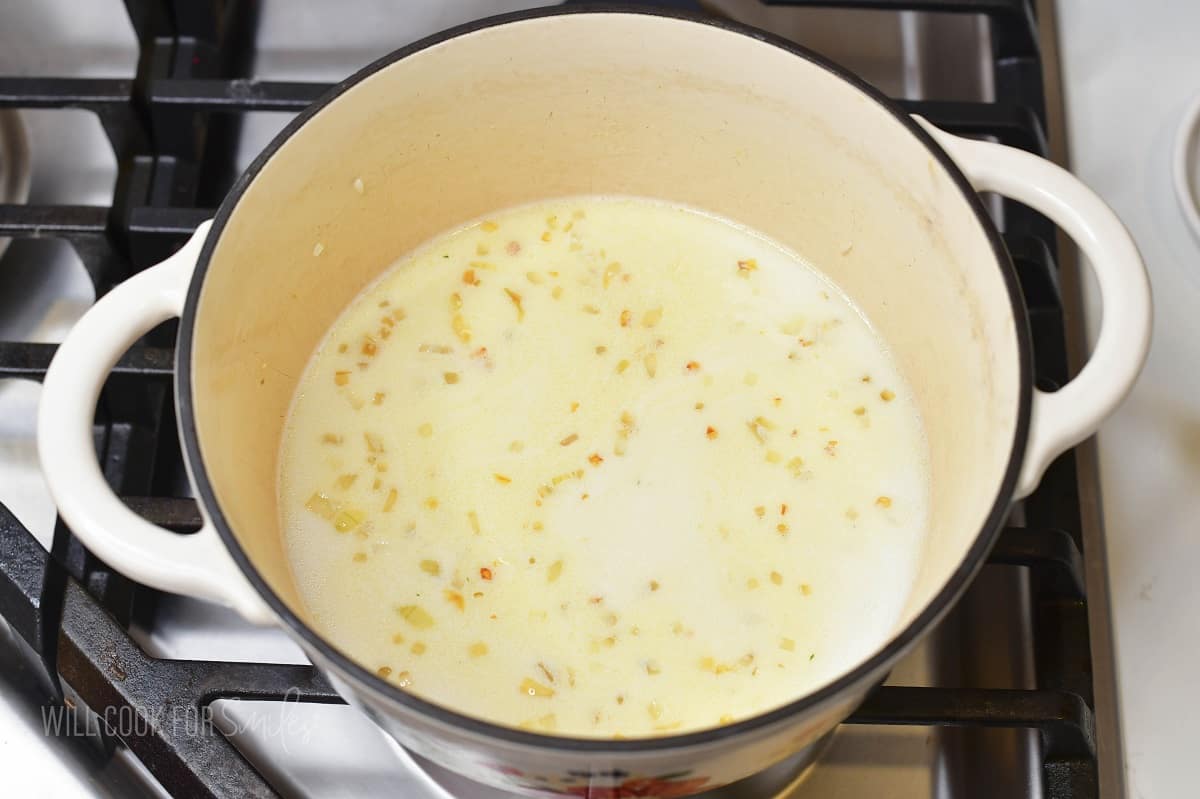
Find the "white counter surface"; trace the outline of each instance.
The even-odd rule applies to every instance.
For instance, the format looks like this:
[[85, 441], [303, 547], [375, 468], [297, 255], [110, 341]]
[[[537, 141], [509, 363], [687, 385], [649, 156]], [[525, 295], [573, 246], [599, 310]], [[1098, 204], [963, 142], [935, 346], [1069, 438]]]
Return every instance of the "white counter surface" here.
[[1132, 231], [1147, 262], [1155, 292], [1156, 318], [1153, 347], [1143, 377], [1125, 406], [1102, 429], [1099, 438], [1122, 721], [1130, 798], [1137, 799], [1196, 796], [1195, 743], [1189, 732], [1200, 714], [1200, 535], [1200, 247], [1186, 225], [1170, 179], [1176, 135], [1186, 110], [1200, 95], [1200, 3], [1189, 0], [1058, 0], [1061, 54], [1072, 169], [1110, 203]]

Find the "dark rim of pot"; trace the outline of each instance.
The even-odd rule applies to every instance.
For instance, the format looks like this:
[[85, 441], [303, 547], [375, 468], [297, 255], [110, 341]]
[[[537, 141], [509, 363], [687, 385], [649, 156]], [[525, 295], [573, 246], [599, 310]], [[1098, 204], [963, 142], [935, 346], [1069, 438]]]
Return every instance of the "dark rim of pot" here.
[[[387, 699], [450, 726], [515, 744], [566, 752], [595, 753], [648, 752], [700, 745], [763, 729], [831, 701], [885, 669], [951, 608], [982, 564], [998, 534], [1009, 507], [1023, 461], [1030, 420], [1032, 396], [1031, 347], [1026, 310], [1011, 258], [974, 189], [944, 150], [911, 116], [864, 80], [820, 56], [788, 40], [736, 22], [657, 8], [600, 5], [582, 5], [529, 10], [500, 15], [458, 26], [410, 44], [370, 64], [338, 84], [291, 121], [240, 176], [218, 210], [190, 282], [179, 334], [176, 368], [178, 418], [184, 449], [201, 501], [238, 566], [272, 610], [321, 657]], [[557, 736], [519, 730], [466, 715], [410, 694], [364, 667], [321, 637], [280, 599], [246, 555], [223, 514], [206, 471], [196, 432], [190, 368], [193, 342], [193, 325], [206, 273], [215, 245], [245, 191], [274, 153], [311, 118], [359, 82], [409, 56], [459, 36], [500, 25], [568, 14], [625, 14], [663, 17], [722, 29], [777, 47], [829, 71], [883, 107], [936, 157], [974, 213], [989, 242], [1004, 281], [1015, 322], [1020, 385], [1018, 410], [1010, 457], [1005, 474], [986, 519], [967, 554], [942, 589], [918, 616], [874, 654], [830, 683], [798, 699], [755, 716], [723, 726], [662, 737], [619, 740]]]

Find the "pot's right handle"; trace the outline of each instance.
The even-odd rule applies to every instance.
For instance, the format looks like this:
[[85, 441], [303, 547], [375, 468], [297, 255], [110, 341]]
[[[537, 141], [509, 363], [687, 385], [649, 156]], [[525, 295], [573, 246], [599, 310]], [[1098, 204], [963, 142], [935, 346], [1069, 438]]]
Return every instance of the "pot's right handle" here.
[[63, 519], [90, 551], [120, 572], [141, 583], [165, 591], [193, 596], [232, 606], [253, 623], [268, 623], [276, 618], [242, 574], [206, 515], [201, 530], [185, 536], [161, 529], [130, 510], [108, 485], [96, 459], [92, 428], [95, 407], [106, 376], [126, 348], [156, 325], [181, 314], [186, 291], [210, 222], [204, 222], [180, 251], [129, 279], [100, 298], [75, 325], [58, 348], [44, 378], [38, 414], [38, 453], [47, 484]]
[[1035, 390], [1028, 446], [1015, 494], [1018, 499], [1032, 493], [1048, 465], [1061, 453], [1089, 437], [1129, 393], [1147, 356], [1152, 328], [1152, 302], [1147, 272], [1133, 239], [1116, 215], [1096, 194], [1072, 174], [1049, 161], [1013, 147], [956, 136], [942, 131], [921, 118], [916, 118], [955, 161], [978, 191], [994, 191], [1041, 212], [1070, 235], [1092, 266], [1099, 288], [1104, 312], [1101, 327], [1091, 359], [1071, 381], [1053, 393]]

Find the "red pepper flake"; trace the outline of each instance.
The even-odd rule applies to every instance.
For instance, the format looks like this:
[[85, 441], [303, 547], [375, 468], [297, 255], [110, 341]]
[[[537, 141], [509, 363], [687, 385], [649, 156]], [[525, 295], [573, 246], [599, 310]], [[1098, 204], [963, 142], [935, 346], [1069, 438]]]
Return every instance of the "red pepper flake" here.
[[594, 466], [598, 466], [603, 463], [604, 459], [599, 453], [594, 453], [588, 457], [589, 462]]
[[490, 582], [493, 578], [493, 574], [491, 570], [487, 567], [480, 567], [480, 576], [485, 580]]
[[594, 596], [589, 598], [589, 602], [592, 604], [600, 604], [603, 600], [603, 596]]
[[756, 271], [758, 267], [755, 259], [746, 259], [737, 261], [738, 275], [744, 278], [748, 277], [751, 272]]
[[786, 515], [788, 510], [788, 506], [786, 503], [782, 503], [780, 509], [780, 514], [782, 515]]
[[718, 431], [711, 425], [706, 428], [706, 436], [711, 440], [718, 438]]

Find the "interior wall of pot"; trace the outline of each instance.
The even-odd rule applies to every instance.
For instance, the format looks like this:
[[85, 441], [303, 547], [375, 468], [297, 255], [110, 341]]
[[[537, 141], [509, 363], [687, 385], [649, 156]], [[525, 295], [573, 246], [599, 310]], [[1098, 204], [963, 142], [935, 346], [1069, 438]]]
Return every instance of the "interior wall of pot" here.
[[285, 600], [298, 607], [282, 551], [275, 492], [278, 445], [290, 400], [311, 351], [342, 309], [392, 261], [433, 236], [500, 208], [551, 197], [592, 193], [642, 195], [697, 206], [757, 229], [804, 255], [844, 288], [889, 343], [918, 398], [930, 442], [933, 512], [923, 564], [901, 622], [920, 611], [958, 567], [993, 502], [1011, 449], [1018, 397], [1017, 348], [1007, 292], [982, 228], [941, 166], [899, 120], [827, 70], [776, 47], [721, 28], [641, 14], [580, 14], [523, 21], [467, 34], [412, 55], [373, 75], [329, 105], [277, 151], [246, 190], [220, 236], [208, 269], [195, 320], [194, 403], [201, 452], [220, 506], [250, 558]]

